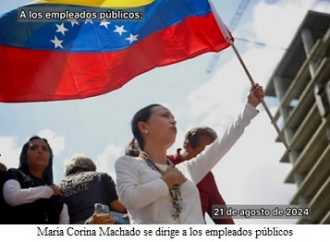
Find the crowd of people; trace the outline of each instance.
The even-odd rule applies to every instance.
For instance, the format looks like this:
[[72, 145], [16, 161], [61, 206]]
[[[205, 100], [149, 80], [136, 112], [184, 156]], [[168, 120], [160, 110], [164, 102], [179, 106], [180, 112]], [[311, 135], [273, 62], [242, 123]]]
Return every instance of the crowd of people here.
[[[18, 168], [8, 168], [0, 162], [0, 205], [1, 209], [0, 224], [106, 224], [123, 223], [146, 224], [205, 224], [205, 215], [209, 214], [212, 219], [212, 205], [226, 205], [220, 193], [211, 170], [231, 148], [240, 137], [250, 122], [258, 113], [257, 108], [264, 96], [264, 92], [261, 86], [256, 84], [251, 88], [247, 103], [243, 111], [228, 128], [220, 138], [213, 129], [206, 127], [196, 127], [186, 132], [183, 149], [178, 149], [176, 154], [168, 155], [167, 151], [173, 144], [177, 135], [176, 121], [172, 113], [164, 106], [157, 104], [153, 104], [143, 108], [134, 115], [131, 124], [132, 131], [134, 138], [126, 149], [126, 153], [115, 162], [116, 182], [106, 173], [98, 172], [95, 164], [90, 158], [81, 156], [75, 157], [66, 165], [65, 175], [60, 184], [55, 185], [53, 181], [53, 153], [48, 141], [44, 138], [36, 136], [31, 137], [23, 146], [20, 155]], [[95, 209], [96, 204], [102, 204], [111, 211], [101, 216]], [[233, 224], [234, 220], [230, 218], [212, 220], [217, 224]]]

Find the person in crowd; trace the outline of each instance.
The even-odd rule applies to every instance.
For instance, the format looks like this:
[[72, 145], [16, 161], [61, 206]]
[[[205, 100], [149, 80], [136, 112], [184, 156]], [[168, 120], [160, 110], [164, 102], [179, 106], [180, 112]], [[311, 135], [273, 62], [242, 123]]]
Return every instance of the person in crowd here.
[[95, 163], [90, 158], [82, 156], [77, 156], [70, 161], [66, 166], [65, 171], [65, 177], [61, 182], [59, 186], [64, 196], [64, 202], [68, 205], [71, 223], [80, 224], [86, 223], [86, 219], [90, 223], [100, 224], [107, 223], [115, 223], [114, 219], [109, 213], [109, 216], [97, 216], [94, 212], [94, 203], [100, 203], [109, 206], [111, 210], [121, 213], [127, 213], [126, 209], [118, 199], [115, 183], [111, 177], [107, 173], [97, 172]]
[[121, 157], [116, 161], [115, 166], [119, 198], [128, 210], [131, 223], [144, 224], [200, 224], [205, 223], [204, 217], [202, 211], [198, 189], [195, 184], [199, 183], [217, 163], [230, 149], [243, 133], [245, 128], [258, 113], [256, 108], [263, 98], [264, 94], [263, 88], [257, 84], [252, 87], [248, 97], [248, 101], [243, 111], [226, 131], [221, 138], [217, 139], [197, 156], [191, 159], [180, 163], [174, 167], [174, 166], [167, 156], [167, 150], [175, 141], [177, 131], [176, 126], [176, 122], [171, 112], [165, 107], [158, 104], [154, 104], [144, 107], [135, 114], [132, 120], [131, 126], [134, 137], [141, 151], [139, 157], [128, 156], [126, 155]]
[[[189, 160], [195, 157], [205, 149], [205, 147], [209, 145], [213, 142], [218, 138], [217, 134], [214, 130], [209, 127], [197, 127], [193, 128], [186, 133], [183, 146], [184, 150], [181, 154], [181, 149], [177, 149], [177, 153], [174, 155], [170, 155], [169, 158], [173, 163], [175, 165], [180, 163], [186, 160]], [[215, 224], [234, 224], [232, 217], [217, 219], [213, 218], [212, 209], [212, 205], [221, 205], [226, 206], [225, 202], [220, 193], [217, 186], [213, 173], [209, 172], [197, 185], [200, 195], [202, 210], [203, 215], [208, 214]]]
[[[0, 162], [0, 211], [5, 211], [5, 203], [3, 197], [3, 185], [7, 168], [4, 164]], [[6, 222], [4, 217], [0, 215], [0, 224], [4, 224]], [[0, 155], [1, 157], [1, 153]]]
[[62, 201], [62, 194], [58, 187], [53, 184], [53, 172], [52, 168], [53, 162], [53, 155], [52, 150], [46, 139], [36, 136], [32, 136], [23, 146], [20, 155], [18, 169], [12, 168], [7, 171], [5, 181], [3, 187], [3, 195], [7, 207], [3, 215], [7, 224], [69, 224], [69, 218], [67, 206]]
[[[0, 162], [0, 175], [6, 174], [5, 173], [7, 169], [7, 168], [4, 164]], [[0, 155], [1, 157], [1, 153]]]

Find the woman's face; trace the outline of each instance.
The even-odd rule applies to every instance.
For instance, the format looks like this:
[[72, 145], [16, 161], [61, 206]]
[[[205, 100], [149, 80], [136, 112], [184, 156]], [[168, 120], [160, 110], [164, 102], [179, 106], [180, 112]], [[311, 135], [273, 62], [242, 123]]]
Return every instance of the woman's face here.
[[146, 138], [152, 139], [152, 143], [153, 142], [169, 147], [175, 142], [175, 138], [177, 133], [176, 124], [174, 117], [170, 111], [166, 108], [162, 106], [156, 106], [151, 109], [151, 114], [149, 120], [145, 124], [144, 129], [143, 127], [142, 133], [144, 133]]
[[35, 139], [29, 142], [29, 146], [27, 150], [27, 154], [28, 164], [29, 168], [33, 168], [44, 169], [48, 166], [50, 157], [50, 151], [47, 144], [44, 140], [40, 139]]

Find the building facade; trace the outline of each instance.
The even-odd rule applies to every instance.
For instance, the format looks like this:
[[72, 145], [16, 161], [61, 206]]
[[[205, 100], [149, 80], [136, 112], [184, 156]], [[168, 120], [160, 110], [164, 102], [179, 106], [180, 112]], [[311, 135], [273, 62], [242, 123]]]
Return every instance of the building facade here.
[[[290, 152], [286, 151], [279, 161], [292, 164], [292, 168], [285, 180], [286, 183], [293, 183], [297, 185], [297, 190], [289, 203], [293, 205], [309, 206], [311, 214], [308, 218], [300, 218], [297, 223], [318, 224], [330, 224], [330, 14], [309, 11], [297, 31], [287, 50], [275, 70], [266, 88], [266, 95], [276, 97], [279, 103], [275, 118], [280, 127], [283, 134], [291, 148]], [[278, 137], [275, 141], [280, 141]]]

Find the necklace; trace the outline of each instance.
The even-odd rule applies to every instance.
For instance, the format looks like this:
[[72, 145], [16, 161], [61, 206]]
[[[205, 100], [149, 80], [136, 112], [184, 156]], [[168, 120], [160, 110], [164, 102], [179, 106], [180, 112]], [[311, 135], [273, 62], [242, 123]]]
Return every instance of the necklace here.
[[[180, 215], [182, 210], [182, 198], [179, 184], [169, 189], [169, 192], [173, 209], [171, 213], [172, 218], [179, 223], [181, 223]], [[163, 175], [167, 172], [162, 170], [158, 167], [155, 164], [151, 159], [149, 155], [145, 152], [141, 151], [139, 157], [140, 157], [145, 160], [148, 166], [159, 173], [163, 176]], [[174, 166], [172, 162], [168, 160], [166, 162], [169, 168], [171, 165], [172, 167]]]

